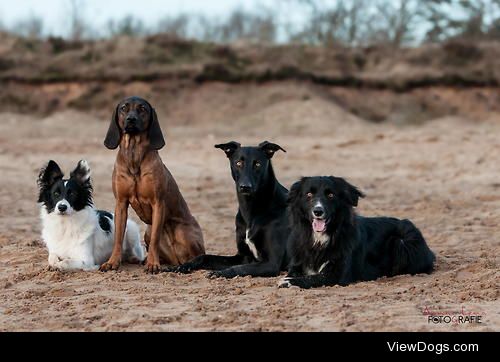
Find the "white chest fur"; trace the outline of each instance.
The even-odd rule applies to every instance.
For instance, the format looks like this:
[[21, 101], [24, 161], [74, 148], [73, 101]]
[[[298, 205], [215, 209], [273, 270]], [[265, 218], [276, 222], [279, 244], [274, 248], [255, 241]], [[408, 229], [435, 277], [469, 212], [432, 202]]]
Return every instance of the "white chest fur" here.
[[313, 232], [313, 240], [314, 246], [317, 246], [322, 247], [327, 245], [330, 240], [330, 236], [325, 232]]
[[86, 263], [104, 262], [106, 254], [110, 253], [112, 246], [110, 242], [113, 233], [104, 233], [99, 229], [98, 216], [93, 207], [87, 207], [82, 210], [66, 216], [63, 216], [52, 213], [48, 214], [45, 207], [41, 207], [42, 228], [42, 237], [48, 249], [49, 253], [61, 259], [72, 259], [81, 260], [85, 259]]
[[44, 206], [41, 209], [41, 215], [43, 228], [42, 233], [42, 237], [50, 252], [54, 253], [61, 257], [75, 257], [79, 255], [71, 255], [77, 252], [78, 246], [85, 243], [94, 234], [97, 223], [97, 216], [95, 212], [92, 208], [88, 207], [71, 215], [65, 216], [58, 215], [54, 213], [48, 214]]
[[261, 260], [261, 258], [257, 250], [255, 245], [251, 239], [249, 237], [249, 229], [247, 229], [246, 232], [245, 241], [256, 260]]

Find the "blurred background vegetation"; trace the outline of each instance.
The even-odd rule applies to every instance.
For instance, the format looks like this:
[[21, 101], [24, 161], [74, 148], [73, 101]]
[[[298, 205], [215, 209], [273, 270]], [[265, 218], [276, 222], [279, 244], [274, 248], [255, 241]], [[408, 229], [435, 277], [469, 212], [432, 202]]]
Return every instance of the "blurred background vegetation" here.
[[[0, 106], [7, 111], [46, 114], [69, 108], [104, 115], [117, 99], [130, 94], [140, 94], [161, 105], [159, 111], [174, 115], [175, 101], [182, 110], [194, 100], [206, 102], [195, 115], [175, 115], [179, 119], [201, 120], [220, 94], [219, 106], [230, 104], [231, 109], [211, 118], [231, 119], [286, 99], [325, 99], [364, 119], [376, 122], [391, 121], [414, 123], [449, 115], [460, 115], [473, 119], [487, 119], [500, 111], [500, 0], [277, 0], [265, 3], [249, 2], [218, 15], [210, 15], [205, 4], [204, 12], [179, 12], [165, 16], [156, 13], [155, 21], [137, 15], [126, 15], [131, 8], [124, 0], [121, 14], [109, 14], [113, 7], [102, 13], [100, 25], [90, 15], [89, 2], [82, 0], [61, 0], [57, 9], [64, 15], [65, 31], [54, 32], [54, 18], [41, 18], [27, 8], [16, 21], [0, 21]], [[276, 84], [280, 83], [269, 97], [261, 98], [262, 89], [255, 86]], [[206, 82], [208, 86], [224, 83], [228, 88], [212, 88], [206, 98], [202, 96]], [[229, 100], [234, 94], [239, 94], [237, 99]]]
[[[255, 5], [252, 10], [236, 8], [223, 17], [209, 16], [204, 14], [188, 13], [165, 17], [153, 24], [129, 14], [120, 20], [109, 20], [105, 27], [97, 29], [89, 21], [84, 0], [67, 0], [67, 17], [71, 25], [64, 37], [71, 40], [98, 39], [123, 35], [138, 37], [156, 34], [166, 34], [185, 39], [193, 39], [206, 42], [229, 43], [241, 41], [270, 44], [287, 43], [328, 46], [358, 46], [389, 45], [394, 47], [413, 46], [428, 42], [435, 43], [453, 39], [482, 40], [500, 40], [500, 0], [276, 0], [273, 6]], [[47, 25], [43, 18], [32, 14], [10, 26], [0, 25], [1, 30], [30, 38], [40, 38], [51, 37], [47, 32]], [[287, 17], [286, 12], [292, 9], [301, 15], [301, 22]]]

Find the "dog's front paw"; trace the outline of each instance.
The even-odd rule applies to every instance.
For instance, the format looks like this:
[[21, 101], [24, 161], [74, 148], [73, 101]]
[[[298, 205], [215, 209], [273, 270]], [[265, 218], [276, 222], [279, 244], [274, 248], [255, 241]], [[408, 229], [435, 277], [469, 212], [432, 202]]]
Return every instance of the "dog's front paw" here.
[[194, 269], [195, 271], [195, 265], [192, 263], [188, 262], [177, 266], [176, 267], [172, 267], [172, 271], [177, 273], [186, 274], [191, 273]]
[[293, 278], [287, 276], [279, 280], [278, 284], [278, 288], [289, 288], [293, 286], [292, 282]]
[[227, 270], [222, 270], [212, 271], [207, 274], [207, 278], [211, 279], [220, 278], [233, 278], [237, 276], [237, 274], [231, 270], [229, 269], [225, 269]]
[[48, 271], [57, 271], [59, 270], [57, 265], [61, 260], [58, 256], [52, 253], [53, 254], [49, 254], [48, 260], [48, 264], [49, 264], [47, 268]]
[[207, 274], [207, 278], [211, 279], [215, 279], [221, 277], [222, 277], [221, 272], [222, 271], [212, 271], [208, 273]]
[[160, 272], [161, 268], [161, 266], [159, 262], [151, 262], [147, 261], [145, 265], [145, 272], [151, 274], [156, 274]]
[[60, 271], [60, 269], [55, 265], [48, 265], [47, 270], [47, 271], [52, 272]]
[[112, 270], [118, 270], [119, 267], [121, 263], [121, 260], [119, 259], [112, 259], [110, 258], [107, 262], [103, 263], [99, 268], [100, 271], [102, 272], [106, 272]]
[[178, 267], [175, 266], [165, 266], [161, 268], [161, 272], [166, 273], [174, 273], [176, 272], [176, 268]]

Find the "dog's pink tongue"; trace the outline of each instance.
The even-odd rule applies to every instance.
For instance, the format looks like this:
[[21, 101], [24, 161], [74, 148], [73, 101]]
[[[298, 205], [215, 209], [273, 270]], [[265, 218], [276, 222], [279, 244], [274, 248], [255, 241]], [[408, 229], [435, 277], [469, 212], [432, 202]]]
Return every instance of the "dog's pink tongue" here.
[[325, 220], [315, 219], [314, 219], [312, 224], [314, 232], [324, 232], [326, 227], [326, 223]]

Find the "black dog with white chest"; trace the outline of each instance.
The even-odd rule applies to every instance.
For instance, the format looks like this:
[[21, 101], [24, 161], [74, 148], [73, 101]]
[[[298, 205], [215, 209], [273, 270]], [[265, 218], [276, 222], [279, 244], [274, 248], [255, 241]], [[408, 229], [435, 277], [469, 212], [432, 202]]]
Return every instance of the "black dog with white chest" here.
[[291, 259], [288, 276], [280, 281], [279, 286], [284, 287], [296, 286], [306, 288], [335, 285], [345, 285], [358, 281], [369, 281], [384, 276], [393, 276], [401, 274], [431, 273], [436, 258], [427, 245], [421, 233], [411, 221], [387, 217], [377, 217], [369, 218], [356, 215], [353, 208], [357, 206], [359, 198], [365, 197], [357, 188], [341, 178], [331, 177], [306, 177], [295, 183], [289, 192], [289, 211], [292, 227], [288, 244]]
[[243, 147], [238, 143], [233, 141], [229, 143], [214, 145], [224, 151], [230, 162], [231, 173], [235, 183], [239, 207], [236, 217], [236, 234], [237, 254], [233, 256], [202, 255], [189, 262], [174, 268], [173, 271], [184, 273], [199, 269], [212, 270], [209, 276], [213, 277], [258, 276], [264, 277], [275, 276], [287, 268], [286, 245], [289, 228], [286, 214], [287, 198], [288, 191], [277, 180], [270, 160], [278, 150], [286, 151], [278, 145], [267, 141], [263, 142], [256, 147]]

